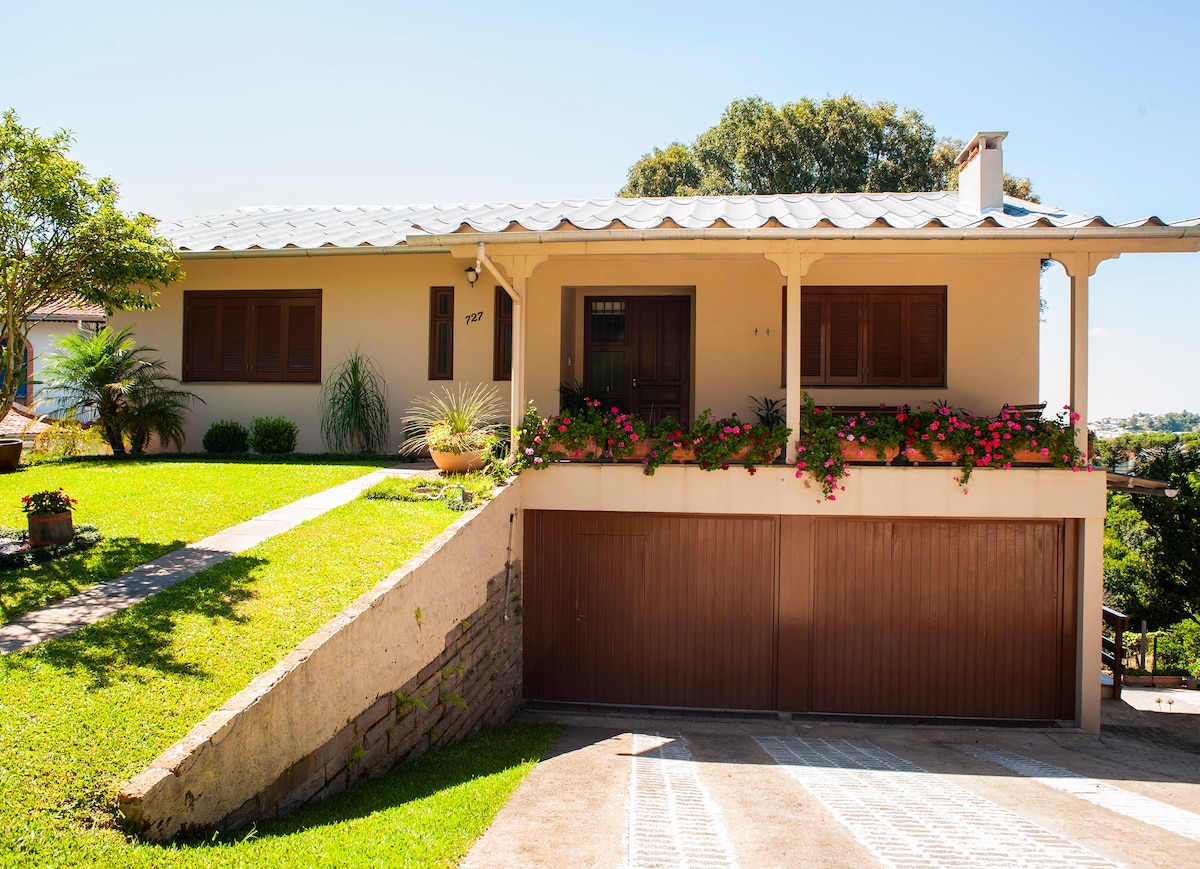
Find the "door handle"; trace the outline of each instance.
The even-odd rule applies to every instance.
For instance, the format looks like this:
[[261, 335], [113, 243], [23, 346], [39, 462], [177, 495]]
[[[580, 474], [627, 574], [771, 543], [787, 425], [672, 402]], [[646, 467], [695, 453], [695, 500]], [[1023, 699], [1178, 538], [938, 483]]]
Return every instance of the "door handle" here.
[[632, 380], [632, 384], [633, 388], [637, 388], [637, 379], [635, 376]]

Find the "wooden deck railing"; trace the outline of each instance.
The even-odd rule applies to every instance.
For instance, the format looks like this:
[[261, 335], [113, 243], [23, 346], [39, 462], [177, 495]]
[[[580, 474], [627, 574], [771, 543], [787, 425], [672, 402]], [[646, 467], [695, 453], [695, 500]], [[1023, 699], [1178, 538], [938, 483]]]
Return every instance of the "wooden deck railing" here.
[[[1128, 616], [1108, 607], [1103, 607], [1103, 617], [1106, 629], [1102, 635], [1102, 664], [1110, 666], [1113, 676], [1113, 699], [1120, 699], [1124, 670], [1124, 645], [1123, 636], [1128, 627]], [[1108, 629], [1111, 629], [1111, 637]]]

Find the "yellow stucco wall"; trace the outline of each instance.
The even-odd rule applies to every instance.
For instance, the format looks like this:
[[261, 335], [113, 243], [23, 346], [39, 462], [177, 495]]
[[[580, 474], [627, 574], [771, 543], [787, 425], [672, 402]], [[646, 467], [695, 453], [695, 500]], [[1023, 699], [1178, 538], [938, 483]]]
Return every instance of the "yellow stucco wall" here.
[[[322, 366], [326, 374], [355, 347], [378, 361], [388, 381], [394, 443], [398, 443], [403, 415], [412, 400], [446, 383], [427, 379], [430, 286], [455, 286], [454, 373], [460, 383], [492, 382], [495, 282], [485, 273], [473, 287], [464, 278], [465, 261], [445, 253], [185, 259], [186, 280], [165, 290], [154, 312], [119, 312], [111, 318], [115, 327], [133, 324], [137, 341], [156, 348], [174, 374], [182, 373], [182, 293], [186, 290], [323, 289]], [[557, 410], [559, 382], [581, 375], [583, 298], [594, 292], [685, 293], [693, 296], [692, 412], [711, 407], [718, 415], [750, 413], [749, 395], [783, 398], [780, 382], [782, 345], [781, 273], [759, 254], [554, 256], [537, 267], [528, 281], [527, 395], [545, 412]], [[1038, 255], [854, 254], [828, 256], [814, 264], [802, 282], [811, 285], [946, 285], [948, 302], [948, 381], [945, 389], [826, 389], [813, 391], [819, 402], [847, 404], [941, 400], [979, 412], [994, 412], [1005, 402], [1032, 403], [1038, 396]], [[300, 451], [323, 450], [319, 429], [319, 387], [314, 384], [193, 384], [188, 385], [207, 403], [195, 406], [188, 427], [188, 449], [200, 449], [200, 437], [215, 419], [232, 418], [248, 423], [253, 416], [284, 414], [300, 425]], [[495, 383], [507, 406], [509, 383]], [[472, 312], [482, 312], [477, 322], [465, 322]]]

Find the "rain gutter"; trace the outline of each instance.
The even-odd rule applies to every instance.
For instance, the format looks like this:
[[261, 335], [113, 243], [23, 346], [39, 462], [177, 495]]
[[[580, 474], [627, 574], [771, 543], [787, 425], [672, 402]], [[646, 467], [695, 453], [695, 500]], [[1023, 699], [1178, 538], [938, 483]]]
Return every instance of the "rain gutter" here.
[[1097, 227], [1028, 229], [984, 228], [956, 229], [906, 229], [884, 228], [798, 230], [783, 228], [735, 229], [714, 229], [582, 230], [481, 233], [461, 233], [407, 236], [405, 241], [414, 246], [433, 245], [442, 246], [474, 244], [485, 236], [488, 245], [583, 242], [681, 240], [944, 240], [1055, 240], [1072, 241], [1134, 239], [1178, 240], [1193, 241], [1200, 247], [1200, 226], [1182, 227], [1145, 227], [1133, 228]]
[[446, 253], [450, 252], [450, 247], [434, 245], [396, 245], [394, 246], [365, 246], [343, 247], [296, 248], [234, 250], [180, 250], [177, 255], [182, 259], [233, 259], [275, 257], [304, 257], [366, 255], [400, 255]]

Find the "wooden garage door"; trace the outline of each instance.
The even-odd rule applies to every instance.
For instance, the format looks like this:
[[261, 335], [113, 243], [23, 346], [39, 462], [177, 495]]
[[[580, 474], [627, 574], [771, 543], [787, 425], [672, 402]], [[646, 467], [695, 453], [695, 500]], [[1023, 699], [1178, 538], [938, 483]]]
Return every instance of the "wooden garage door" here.
[[524, 594], [524, 692], [526, 699], [692, 708], [769, 709], [774, 707], [777, 517], [746, 517], [528, 511], [526, 515]]
[[812, 712], [1053, 720], [1074, 718], [1075, 583], [1075, 524], [1062, 521], [1022, 521], [784, 518], [782, 522], [779, 708]]

